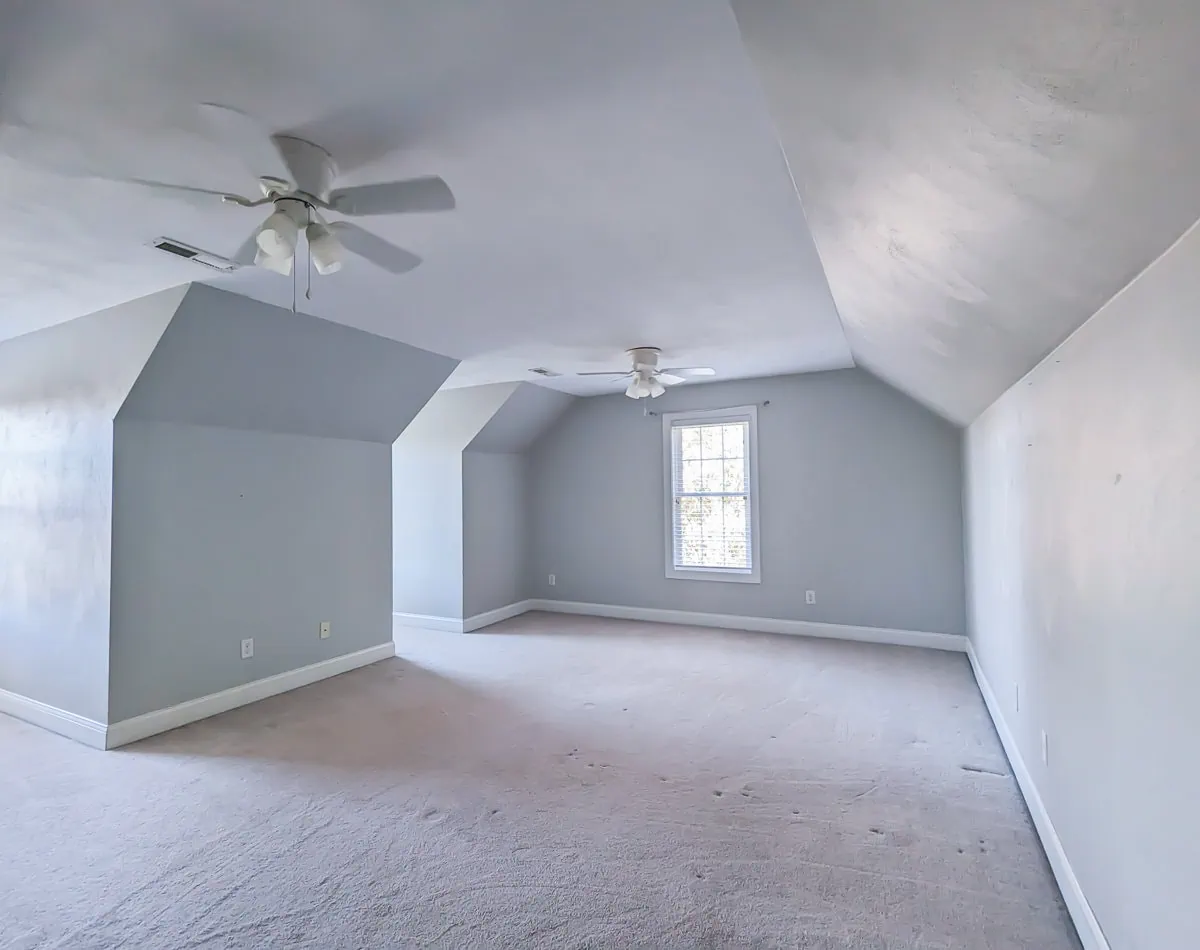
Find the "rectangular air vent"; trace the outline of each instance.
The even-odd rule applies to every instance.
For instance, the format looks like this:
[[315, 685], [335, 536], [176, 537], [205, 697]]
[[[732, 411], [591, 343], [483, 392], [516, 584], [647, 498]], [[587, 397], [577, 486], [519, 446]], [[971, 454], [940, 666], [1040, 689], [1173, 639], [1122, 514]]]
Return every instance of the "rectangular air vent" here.
[[536, 367], [529, 370], [532, 373], [549, 378], [560, 377], [562, 374], [544, 367]]
[[212, 269], [224, 272], [231, 272], [238, 269], [240, 265], [235, 262], [222, 257], [185, 244], [170, 238], [161, 237], [152, 241], [150, 246], [171, 255], [196, 262]]

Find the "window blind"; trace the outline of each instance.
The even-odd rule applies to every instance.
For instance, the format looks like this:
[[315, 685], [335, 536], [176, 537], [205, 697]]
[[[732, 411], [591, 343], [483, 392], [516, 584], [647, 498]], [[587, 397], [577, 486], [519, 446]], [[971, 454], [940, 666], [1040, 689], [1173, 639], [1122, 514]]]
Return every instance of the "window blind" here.
[[675, 569], [747, 573], [753, 570], [750, 452], [751, 420], [746, 416], [730, 416], [705, 421], [672, 423], [670, 433], [671, 448], [672, 522], [673, 561]]

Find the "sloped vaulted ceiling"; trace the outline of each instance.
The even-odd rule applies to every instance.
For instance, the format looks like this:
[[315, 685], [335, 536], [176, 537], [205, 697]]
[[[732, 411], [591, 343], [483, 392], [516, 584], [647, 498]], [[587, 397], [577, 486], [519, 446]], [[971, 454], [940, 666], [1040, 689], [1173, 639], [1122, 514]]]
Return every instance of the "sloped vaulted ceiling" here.
[[[436, 172], [451, 182], [460, 203], [455, 215], [373, 217], [370, 227], [426, 258], [418, 270], [398, 278], [356, 260], [315, 284], [301, 310], [459, 360], [452, 385], [528, 381], [535, 365], [563, 374], [542, 384], [572, 392], [620, 391], [620, 381], [572, 374], [625, 366], [627, 346], [660, 345], [668, 365], [712, 364], [722, 379], [860, 365], [959, 423], [968, 422], [1177, 238], [1200, 214], [1200, 2], [1188, 0], [620, 0], [598, 3], [511, 0], [396, 3], [389, 0], [112, 0], [0, 1], [0, 311], [0, 340], [198, 277], [197, 266], [144, 247], [162, 233], [218, 253], [232, 253], [261, 218], [231, 205], [197, 205], [109, 181], [53, 173], [34, 160], [43, 131], [64, 165], [217, 189], [253, 187], [253, 176], [201, 124], [194, 105], [213, 100], [250, 113], [268, 129], [302, 135], [333, 152], [349, 185]], [[226, 290], [290, 308], [295, 284], [249, 267], [219, 280]]]
[[1200, 9], [1195, 0], [904, 0], [733, 0], [743, 39], [764, 85], [856, 361], [956, 422], [968, 423], [1200, 218]]

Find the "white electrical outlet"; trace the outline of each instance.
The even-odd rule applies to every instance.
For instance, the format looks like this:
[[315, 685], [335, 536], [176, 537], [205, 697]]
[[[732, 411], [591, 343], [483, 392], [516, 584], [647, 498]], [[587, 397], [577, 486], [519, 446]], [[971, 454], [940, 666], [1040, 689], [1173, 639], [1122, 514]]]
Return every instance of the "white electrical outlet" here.
[[805, 603], [809, 605], [814, 605], [816, 602], [816, 595], [815, 591], [811, 590], [805, 590]]
[[556, 574], [548, 574], [548, 582], [549, 586], [555, 586], [556, 582]]
[[1041, 735], [1041, 751], [1043, 764], [1048, 764], [1048, 736], [1045, 730], [1042, 730]]
[[331, 621], [321, 621], [319, 629], [319, 635], [321, 639], [328, 639], [331, 635]]
[[254, 655], [254, 640], [251, 638], [241, 640], [241, 658], [244, 659], [252, 658]]

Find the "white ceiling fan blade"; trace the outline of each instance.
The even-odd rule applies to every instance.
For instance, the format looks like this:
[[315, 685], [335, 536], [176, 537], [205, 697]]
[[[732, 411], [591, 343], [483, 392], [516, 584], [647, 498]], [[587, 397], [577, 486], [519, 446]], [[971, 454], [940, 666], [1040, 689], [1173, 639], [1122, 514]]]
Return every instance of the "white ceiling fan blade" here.
[[127, 184], [186, 199], [193, 203], [198, 203], [208, 207], [224, 202], [238, 204], [247, 200], [226, 192], [140, 178], [109, 178], [93, 175], [101, 180], [121, 184]]
[[706, 377], [716, 375], [716, 370], [711, 367], [668, 367], [659, 372], [684, 378], [697, 377]]
[[271, 177], [290, 183], [294, 182], [293, 174], [271, 135], [253, 118], [233, 108], [211, 103], [203, 103], [199, 109], [206, 122], [223, 143], [233, 151], [245, 168], [256, 178]]
[[633, 371], [601, 371], [599, 372], [582, 372], [573, 374], [577, 376], [599, 376], [620, 377], [633, 376]]
[[330, 207], [343, 214], [351, 216], [362, 216], [416, 212], [436, 212], [453, 210], [456, 206], [454, 195], [444, 180], [437, 176], [426, 176], [401, 181], [371, 184], [337, 189], [332, 192], [329, 198]]
[[394, 274], [403, 274], [411, 271], [421, 264], [421, 258], [350, 222], [339, 221], [327, 225], [347, 250]]
[[684, 377], [674, 375], [665, 371], [662, 371], [655, 374], [655, 378], [665, 386], [677, 385], [686, 381]]

